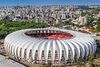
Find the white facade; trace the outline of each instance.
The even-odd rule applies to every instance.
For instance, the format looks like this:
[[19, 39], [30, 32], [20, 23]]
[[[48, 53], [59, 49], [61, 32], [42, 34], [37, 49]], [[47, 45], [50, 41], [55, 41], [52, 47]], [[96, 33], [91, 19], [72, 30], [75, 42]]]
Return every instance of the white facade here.
[[81, 15], [79, 18], [80, 25], [84, 25], [87, 24], [87, 17], [85, 16], [82, 17]]
[[[71, 62], [75, 62], [79, 57], [86, 58], [90, 55], [94, 53], [96, 50], [96, 44], [94, 40], [91, 36], [87, 34], [74, 31], [62, 29], [54, 28], [35, 28], [33, 29], [27, 29], [14, 32], [10, 34], [6, 37], [4, 42], [5, 48], [5, 49], [8, 54], [20, 59], [25, 60], [30, 60], [34, 63], [36, 61], [38, 61], [38, 63], [47, 63], [49, 59], [50, 60], [54, 63], [56, 62], [60, 63], [62, 59], [63, 57], [65, 61], [66, 60], [67, 63], [70, 59]], [[44, 33], [46, 32], [51, 33], [51, 32], [55, 33], [60, 32], [60, 33], [64, 32], [69, 33], [73, 35], [73, 38], [69, 39], [55, 40], [50, 40], [38, 38], [31, 37], [24, 34], [25, 32], [29, 32], [27, 31], [32, 31], [36, 33], [40, 32]]]

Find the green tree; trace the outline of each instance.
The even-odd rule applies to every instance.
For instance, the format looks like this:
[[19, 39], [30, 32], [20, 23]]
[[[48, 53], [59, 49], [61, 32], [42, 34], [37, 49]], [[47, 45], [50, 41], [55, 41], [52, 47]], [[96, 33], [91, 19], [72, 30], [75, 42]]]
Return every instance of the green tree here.
[[78, 67], [82, 67], [83, 63], [83, 59], [81, 57], [78, 59], [77, 66]]
[[16, 21], [4, 20], [0, 20], [0, 39], [6, 38], [5, 37], [6, 35], [14, 31], [21, 30], [22, 29], [35, 28], [42, 28], [47, 27], [49, 26], [45, 23], [41, 23], [29, 22], [20, 22]]
[[100, 18], [96, 23], [97, 26], [96, 29], [97, 32], [100, 32]]
[[91, 67], [93, 67], [94, 58], [94, 54], [90, 55], [88, 58], [88, 62], [90, 66]]
[[47, 64], [43, 64], [42, 67], [51, 67], [52, 66], [52, 62], [50, 61], [49, 60]]

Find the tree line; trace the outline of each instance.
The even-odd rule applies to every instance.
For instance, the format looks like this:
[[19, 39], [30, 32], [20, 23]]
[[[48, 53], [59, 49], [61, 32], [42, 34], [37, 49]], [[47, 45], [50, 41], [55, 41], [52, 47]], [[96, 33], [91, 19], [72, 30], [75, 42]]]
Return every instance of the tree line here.
[[12, 32], [23, 29], [34, 28], [41, 28], [48, 27], [48, 24], [44, 23], [40, 23], [30, 22], [25, 21], [27, 22], [21, 22], [8, 20], [0, 20], [0, 39], [6, 38], [5, 37], [6, 35]]

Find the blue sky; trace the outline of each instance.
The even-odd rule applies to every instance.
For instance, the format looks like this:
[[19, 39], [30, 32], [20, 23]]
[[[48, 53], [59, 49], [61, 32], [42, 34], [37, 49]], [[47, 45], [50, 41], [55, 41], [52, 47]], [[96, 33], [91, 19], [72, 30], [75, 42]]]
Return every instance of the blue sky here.
[[0, 6], [11, 6], [16, 5], [14, 6], [19, 5], [100, 5], [100, 0], [0, 0]]

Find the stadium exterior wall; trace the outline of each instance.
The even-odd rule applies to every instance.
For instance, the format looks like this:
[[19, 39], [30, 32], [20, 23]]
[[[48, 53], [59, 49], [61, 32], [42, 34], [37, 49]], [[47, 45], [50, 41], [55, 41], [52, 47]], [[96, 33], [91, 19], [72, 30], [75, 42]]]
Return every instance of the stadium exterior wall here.
[[[62, 29], [56, 28], [36, 28], [32, 29], [26, 29], [17, 31], [10, 34], [6, 36], [6, 37], [4, 41], [5, 51], [6, 49], [7, 54], [11, 56], [20, 60], [24, 60], [31, 61], [33, 63], [47, 63], [49, 59], [53, 63], [61, 63], [62, 61], [66, 61], [68, 64], [68, 62], [72, 62], [72, 63], [77, 61], [79, 58], [80, 57], [87, 60], [88, 56], [93, 54], [94, 52], [95, 54], [96, 48], [96, 44], [94, 39], [88, 34], [83, 33], [69, 30]], [[44, 33], [48, 32], [49, 33], [63, 33], [61, 32], [69, 33], [73, 35], [73, 38], [69, 39], [53, 40], [44, 39], [40, 38], [31, 37], [26, 35], [25, 33], [30, 31], [32, 33], [42, 33], [40, 32]]]

